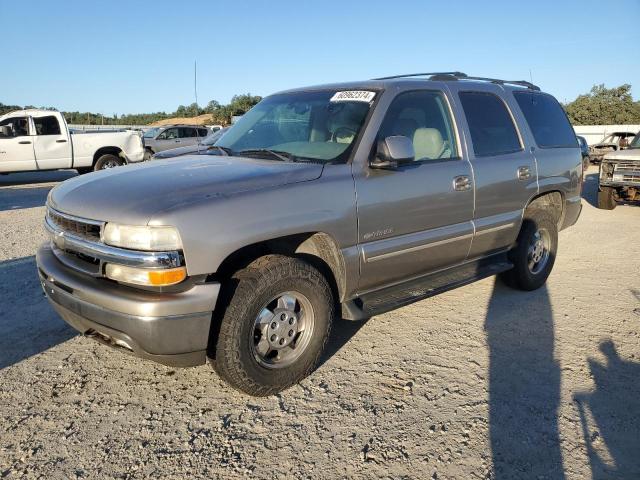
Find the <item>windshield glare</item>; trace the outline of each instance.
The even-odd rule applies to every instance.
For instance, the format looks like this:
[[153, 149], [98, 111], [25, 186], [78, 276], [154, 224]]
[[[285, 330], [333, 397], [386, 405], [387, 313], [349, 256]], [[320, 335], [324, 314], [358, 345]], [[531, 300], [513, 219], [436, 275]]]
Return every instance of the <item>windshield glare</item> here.
[[152, 128], [146, 131], [145, 130], [143, 137], [146, 138], [154, 138], [160, 129], [158, 128]]
[[223, 128], [212, 133], [203, 139], [202, 144], [205, 145], [214, 145], [224, 134], [227, 130], [227, 128]]
[[[346, 100], [333, 101], [336, 90], [312, 92], [303, 92], [274, 95], [263, 100], [248, 112], [215, 144], [230, 149], [236, 154], [249, 150], [269, 150], [288, 153], [292, 160], [301, 159], [326, 162], [346, 160], [363, 125], [372, 103], [371, 101]], [[265, 155], [264, 158], [274, 159], [274, 155]]]

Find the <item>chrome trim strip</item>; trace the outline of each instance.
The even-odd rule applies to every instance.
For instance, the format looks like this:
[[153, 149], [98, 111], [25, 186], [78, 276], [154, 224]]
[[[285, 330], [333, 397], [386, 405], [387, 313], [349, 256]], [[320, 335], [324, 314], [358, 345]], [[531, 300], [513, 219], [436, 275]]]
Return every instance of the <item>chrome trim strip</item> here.
[[75, 216], [63, 213], [47, 205], [47, 215], [51, 210], [54, 214], [69, 220], [81, 223], [90, 224], [88, 225], [98, 226], [102, 228], [106, 222], [102, 221], [98, 221]]
[[498, 231], [514, 227], [515, 224], [512, 221], [512, 223], [501, 225], [495, 227], [489, 228], [479, 231], [476, 232], [476, 235], [481, 235]]
[[173, 268], [182, 266], [182, 262], [180, 253], [176, 251], [160, 252], [147, 252], [123, 249], [95, 242], [89, 241], [64, 231], [51, 223], [48, 217], [45, 217], [45, 228], [51, 236], [51, 240], [56, 246], [62, 250], [68, 250], [92, 257], [101, 261], [101, 263], [111, 263], [135, 267], [150, 268], [150, 269]]
[[462, 240], [473, 237], [473, 233], [470, 233], [436, 241], [430, 243], [407, 248], [370, 257], [366, 258], [366, 262], [370, 263], [392, 257], [420, 250], [442, 245], [456, 241]]

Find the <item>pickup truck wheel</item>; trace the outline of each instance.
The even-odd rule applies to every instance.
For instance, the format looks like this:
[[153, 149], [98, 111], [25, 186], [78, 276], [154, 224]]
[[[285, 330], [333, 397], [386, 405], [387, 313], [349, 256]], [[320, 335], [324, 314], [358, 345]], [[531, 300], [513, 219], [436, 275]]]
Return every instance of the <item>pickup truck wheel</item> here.
[[121, 158], [115, 155], [111, 154], [105, 154], [98, 158], [95, 164], [94, 169], [96, 171], [105, 169], [114, 168], [123, 165], [123, 162]]
[[236, 389], [254, 396], [264, 396], [276, 393], [298, 382], [310, 374], [316, 367], [327, 343], [334, 315], [334, 301], [329, 284], [322, 274], [311, 265], [299, 259], [277, 255], [268, 255], [255, 261], [246, 268], [236, 273], [232, 279], [235, 289], [231, 295], [221, 321], [213, 365], [220, 377]]
[[527, 291], [538, 289], [545, 283], [553, 267], [557, 250], [558, 239], [557, 224], [554, 218], [549, 212], [537, 209], [530, 212], [526, 212], [524, 220], [514, 248], [509, 253], [509, 258], [515, 267], [501, 275], [506, 284], [514, 288]]
[[598, 208], [608, 210], [613, 210], [616, 206], [615, 193], [613, 187], [601, 187], [600, 191], [598, 191], [597, 202]]

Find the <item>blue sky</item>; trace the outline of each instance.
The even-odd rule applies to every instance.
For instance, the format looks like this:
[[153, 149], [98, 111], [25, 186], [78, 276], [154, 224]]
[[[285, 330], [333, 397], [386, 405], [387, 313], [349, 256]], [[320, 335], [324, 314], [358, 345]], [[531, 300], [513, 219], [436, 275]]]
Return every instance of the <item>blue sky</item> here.
[[7, 104], [29, 104], [109, 114], [176, 110], [177, 105], [193, 103], [193, 62], [198, 61], [198, 98], [201, 105], [213, 98], [225, 104], [236, 93], [268, 94], [282, 89], [313, 84], [423, 71], [460, 70], [469, 74], [527, 80], [531, 69], [533, 81], [562, 101], [573, 99], [599, 82], [611, 86], [632, 83], [636, 100], [640, 97], [640, 0], [614, 1], [537, 1], [533, 2], [493, 1], [367, 1], [357, 2], [325, 0], [301, 1], [148, 1], [144, 2], [104, 1], [20, 1], [0, 0], [0, 22], [3, 52], [0, 58], [0, 102]]

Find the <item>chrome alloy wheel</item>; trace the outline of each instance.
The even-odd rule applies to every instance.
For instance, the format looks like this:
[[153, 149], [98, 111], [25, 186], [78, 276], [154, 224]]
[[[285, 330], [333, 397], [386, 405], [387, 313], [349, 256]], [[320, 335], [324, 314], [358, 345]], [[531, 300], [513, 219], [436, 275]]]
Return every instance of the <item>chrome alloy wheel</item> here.
[[298, 292], [289, 291], [279, 295], [270, 300], [260, 311], [256, 318], [251, 343], [254, 357], [259, 364], [267, 368], [282, 368], [292, 364], [302, 355], [310, 342], [314, 326], [314, 313], [310, 302], [307, 297]]
[[113, 160], [110, 159], [110, 160], [105, 161], [102, 166], [102, 169], [108, 169], [115, 168], [119, 166], [119, 164], [117, 161]]
[[543, 228], [539, 228], [531, 238], [530, 243], [528, 248], [527, 259], [529, 271], [533, 274], [537, 274], [544, 270], [549, 260], [551, 245], [551, 237], [548, 231]]

